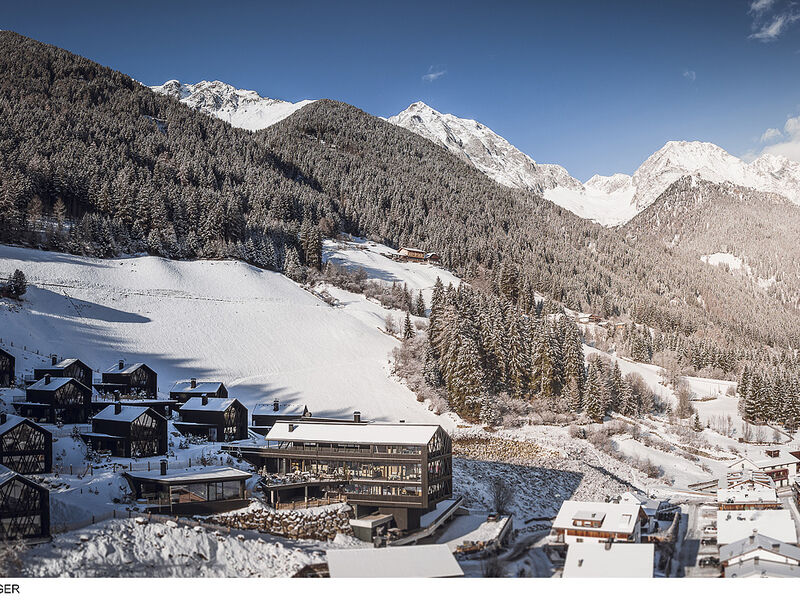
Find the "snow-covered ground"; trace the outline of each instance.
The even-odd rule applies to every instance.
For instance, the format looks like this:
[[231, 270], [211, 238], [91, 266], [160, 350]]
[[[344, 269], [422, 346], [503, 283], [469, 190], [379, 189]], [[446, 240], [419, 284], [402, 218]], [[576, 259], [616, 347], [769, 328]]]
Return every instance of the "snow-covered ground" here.
[[[0, 245], [0, 274], [22, 269], [30, 280], [23, 303], [0, 302], [0, 343], [17, 356], [17, 371], [28, 373], [45, 362], [48, 353], [78, 357], [100, 372], [120, 359], [145, 362], [158, 372], [160, 394], [166, 394], [174, 381], [191, 377], [225, 381], [232, 396], [238, 397], [248, 408], [273, 398], [305, 402], [316, 416], [346, 416], [358, 409], [368, 419], [450, 423], [427, 410], [404, 385], [390, 377], [389, 353], [400, 341], [384, 333], [376, 322], [363, 319], [363, 297], [352, 307], [333, 308], [284, 276], [235, 261], [174, 261], [151, 256], [116, 259], [95, 259]], [[373, 273], [391, 269], [399, 280], [431, 284], [431, 275], [447, 273], [429, 266], [397, 263], [372, 252], [349, 252], [350, 258], [374, 263]]]

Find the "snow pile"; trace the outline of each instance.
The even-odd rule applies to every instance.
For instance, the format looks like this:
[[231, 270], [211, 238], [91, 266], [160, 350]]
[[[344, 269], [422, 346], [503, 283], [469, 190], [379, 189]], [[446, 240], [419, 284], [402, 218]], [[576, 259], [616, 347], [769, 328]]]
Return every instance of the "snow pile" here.
[[159, 86], [150, 86], [153, 91], [176, 98], [188, 106], [225, 121], [235, 127], [254, 131], [268, 127], [284, 119], [314, 100], [304, 100], [294, 103], [281, 100], [262, 97], [255, 91], [237, 89], [232, 86], [219, 81], [203, 81], [193, 84], [183, 84], [176, 80], [170, 80]]

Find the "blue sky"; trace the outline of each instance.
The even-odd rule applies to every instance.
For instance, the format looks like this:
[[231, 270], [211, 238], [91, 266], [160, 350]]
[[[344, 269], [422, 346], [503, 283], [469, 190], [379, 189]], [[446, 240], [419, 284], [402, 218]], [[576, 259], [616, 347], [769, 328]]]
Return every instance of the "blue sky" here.
[[540, 162], [558, 162], [583, 181], [595, 173], [632, 172], [646, 157], [670, 139], [709, 140], [740, 156], [754, 157], [767, 145], [800, 161], [800, 108], [800, 9], [790, 0], [714, 0], [658, 2], [537, 1], [519, 2], [279, 2], [80, 2], [6, 2], [0, 15], [0, 26], [80, 54], [153, 85], [174, 78], [187, 82], [213, 78], [269, 96], [291, 100], [328, 97], [351, 103], [375, 115], [390, 116], [418, 99], [443, 112], [478, 119]]

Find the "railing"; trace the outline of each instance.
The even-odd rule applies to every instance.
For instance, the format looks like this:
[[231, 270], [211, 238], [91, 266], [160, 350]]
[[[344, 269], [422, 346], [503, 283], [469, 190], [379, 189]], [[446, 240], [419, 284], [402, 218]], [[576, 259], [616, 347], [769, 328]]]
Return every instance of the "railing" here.
[[317, 507], [346, 502], [347, 498], [345, 495], [338, 495], [317, 499], [297, 501], [282, 503], [276, 503], [275, 506], [276, 510], [293, 510]]
[[[93, 475], [96, 471], [105, 472], [110, 471], [114, 473], [119, 472], [158, 472], [160, 468], [160, 459], [143, 462], [117, 462], [96, 464], [87, 462], [75, 465], [55, 464], [53, 473], [61, 475]], [[185, 461], [168, 461], [168, 469], [183, 469], [195, 466], [226, 466], [228, 456], [212, 456], [195, 460], [189, 459]]]

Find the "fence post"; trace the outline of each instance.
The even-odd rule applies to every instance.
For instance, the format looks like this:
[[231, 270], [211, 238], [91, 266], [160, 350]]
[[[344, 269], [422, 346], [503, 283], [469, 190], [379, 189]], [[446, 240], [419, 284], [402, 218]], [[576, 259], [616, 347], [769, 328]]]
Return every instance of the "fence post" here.
[[149, 473], [150, 470], [150, 463], [148, 460], [147, 465], [147, 469]]
[[189, 457], [188, 461], [188, 465], [191, 469], [191, 457]]
[[70, 475], [73, 475], [73, 467], [71, 463], [70, 466]]
[[91, 520], [92, 524], [95, 524], [95, 517], [96, 516], [92, 515]]

